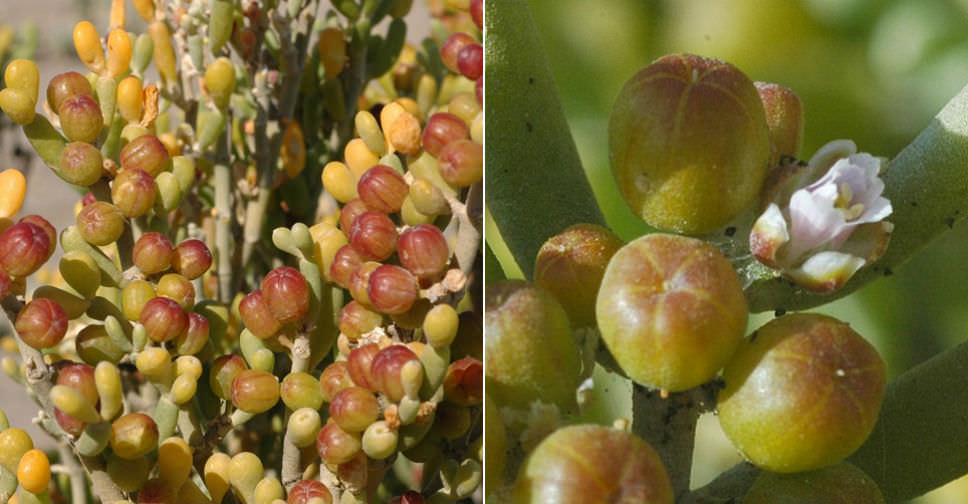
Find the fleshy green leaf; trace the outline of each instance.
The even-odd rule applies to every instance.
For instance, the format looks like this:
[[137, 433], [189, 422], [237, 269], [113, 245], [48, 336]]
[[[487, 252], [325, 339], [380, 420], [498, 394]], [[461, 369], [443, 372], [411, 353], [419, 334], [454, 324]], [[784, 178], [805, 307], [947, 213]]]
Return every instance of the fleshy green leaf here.
[[558, 93], [532, 18], [525, 2], [519, 0], [487, 1], [485, 18], [486, 107], [487, 122], [485, 163], [487, 167], [487, 206], [510, 250], [527, 277], [531, 276], [536, 254], [545, 240], [571, 224], [582, 222], [606, 225], [585, 175], [558, 97]]

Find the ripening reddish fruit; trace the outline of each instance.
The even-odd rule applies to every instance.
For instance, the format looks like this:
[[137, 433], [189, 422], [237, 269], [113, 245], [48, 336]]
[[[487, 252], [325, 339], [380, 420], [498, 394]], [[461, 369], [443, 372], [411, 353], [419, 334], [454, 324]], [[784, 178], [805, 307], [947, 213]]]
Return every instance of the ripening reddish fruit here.
[[399, 211], [405, 199], [409, 193], [409, 187], [402, 175], [392, 168], [379, 164], [372, 167], [361, 176], [357, 186], [359, 197], [369, 209], [389, 214]]
[[56, 246], [58, 234], [56, 230], [50, 222], [40, 215], [33, 214], [25, 216], [18, 220], [18, 223], [29, 223], [37, 226], [45, 232], [51, 245], [46, 256], [45, 261], [50, 258], [53, 253]]
[[881, 491], [875, 482], [862, 470], [847, 462], [841, 463], [813, 471], [785, 474], [762, 471], [743, 498], [743, 504], [789, 504], [812, 503], [835, 504], [884, 504], [885, 500]]
[[25, 277], [37, 271], [46, 261], [52, 251], [54, 244], [50, 240], [48, 234], [39, 226], [26, 222], [22, 222], [9, 227], [0, 234], [0, 268], [12, 277]]
[[249, 369], [239, 372], [232, 381], [231, 394], [233, 404], [238, 408], [249, 413], [262, 413], [272, 408], [280, 400], [280, 390], [278, 378], [269, 372]]
[[281, 322], [277, 320], [268, 307], [266, 303], [261, 290], [256, 290], [244, 297], [239, 305], [239, 312], [243, 323], [247, 329], [258, 337], [264, 339], [269, 338], [275, 335], [281, 330], [282, 326]]
[[443, 147], [453, 141], [469, 138], [470, 133], [467, 125], [464, 120], [453, 114], [445, 112], [439, 112], [434, 114], [428, 119], [423, 132], [422, 141], [422, 145], [425, 151], [436, 157], [438, 156]]
[[33, 348], [40, 350], [53, 347], [59, 343], [66, 334], [68, 323], [67, 315], [59, 304], [51, 299], [43, 298], [37, 298], [26, 304], [17, 315], [15, 323], [15, 328], [22, 341]]
[[367, 294], [370, 303], [376, 311], [392, 315], [402, 314], [408, 311], [417, 300], [419, 294], [416, 278], [407, 270], [395, 265], [380, 265], [370, 275], [368, 281]]
[[573, 327], [594, 327], [596, 298], [607, 266], [612, 256], [625, 244], [620, 238], [605, 227], [589, 224], [575, 224], [547, 240], [542, 246], [537, 255], [534, 271], [534, 282], [554, 295], [566, 311]]
[[131, 218], [142, 216], [152, 209], [157, 195], [157, 190], [154, 178], [145, 171], [138, 169], [128, 169], [120, 171], [112, 183], [111, 195], [112, 201], [125, 217]]
[[340, 464], [351, 461], [362, 449], [360, 433], [348, 433], [344, 431], [334, 422], [328, 422], [320, 431], [317, 437], [317, 450], [323, 461], [328, 464]]
[[349, 235], [350, 243], [364, 261], [382, 261], [390, 257], [396, 249], [398, 237], [396, 227], [392, 221], [386, 214], [375, 211], [368, 211], [361, 214], [353, 221]]
[[438, 159], [441, 176], [449, 184], [456, 187], [467, 187], [480, 181], [483, 176], [483, 152], [481, 144], [466, 139], [450, 142], [440, 151]]
[[93, 245], [104, 246], [114, 242], [120, 237], [124, 230], [125, 224], [124, 216], [116, 206], [104, 201], [98, 201], [83, 207], [76, 217], [77, 227], [84, 240]]
[[452, 72], [457, 74], [461, 73], [458, 64], [458, 55], [463, 48], [468, 45], [478, 43], [475, 39], [466, 33], [462, 32], [457, 32], [450, 36], [444, 43], [441, 48], [441, 58], [445, 66]]
[[340, 311], [337, 325], [341, 333], [346, 335], [350, 340], [354, 341], [364, 334], [370, 332], [383, 324], [383, 315], [368, 308], [359, 302], [354, 300], [346, 304]]
[[311, 499], [321, 499], [321, 504], [332, 504], [332, 495], [323, 483], [317, 480], [301, 480], [293, 485], [293, 487], [289, 490], [287, 504], [308, 504]]
[[457, 63], [460, 73], [467, 78], [471, 80], [478, 80], [483, 74], [483, 45], [474, 43], [463, 46], [457, 56]]
[[398, 255], [402, 266], [421, 279], [433, 279], [442, 273], [449, 264], [451, 255], [449, 246], [443, 234], [435, 225], [421, 224], [407, 228], [401, 233], [398, 242]]
[[354, 386], [339, 391], [332, 399], [329, 406], [330, 418], [346, 432], [362, 432], [371, 424], [379, 418], [382, 412], [379, 402], [371, 390]]
[[351, 200], [344, 205], [340, 211], [339, 226], [345, 235], [349, 238], [353, 223], [359, 215], [369, 210], [370, 210], [364, 201], [358, 197]]
[[145, 327], [149, 339], [158, 342], [164, 342], [176, 339], [187, 331], [189, 322], [187, 314], [175, 300], [161, 296], [150, 299], [144, 306], [138, 321]]
[[122, 149], [120, 155], [120, 165], [122, 170], [133, 169], [140, 169], [154, 177], [164, 169], [169, 160], [169, 154], [163, 143], [154, 135], [147, 134], [135, 138]]
[[218, 397], [224, 400], [231, 400], [232, 396], [232, 384], [236, 375], [249, 368], [242, 356], [235, 354], [220, 355], [213, 362], [209, 374], [209, 385], [214, 394]]
[[406, 395], [403, 381], [401, 377], [401, 369], [408, 363], [414, 361], [419, 362], [419, 358], [411, 349], [404, 345], [391, 345], [379, 351], [373, 358], [371, 365], [371, 375], [377, 390], [386, 395], [391, 402], [398, 402]]
[[471, 0], [469, 6], [469, 11], [474, 22], [478, 29], [483, 30], [483, 0]]
[[347, 361], [336, 361], [327, 366], [320, 375], [319, 380], [322, 397], [324, 402], [331, 402], [333, 397], [341, 390], [348, 387], [354, 386], [354, 382], [350, 374]]
[[514, 488], [512, 502], [576, 504], [600, 502], [647, 504], [674, 503], [674, 493], [665, 468], [657, 454], [647, 442], [629, 432], [596, 425], [574, 425], [559, 429], [543, 440], [531, 454], [519, 472]]
[[330, 278], [338, 285], [346, 289], [350, 287], [353, 273], [362, 265], [363, 261], [360, 255], [351, 245], [347, 244], [338, 249], [330, 266]]
[[682, 236], [655, 233], [641, 237], [624, 246], [614, 254], [605, 271], [597, 297], [596, 317], [602, 338], [623, 370], [635, 381], [650, 387], [672, 391], [681, 391], [698, 386], [713, 378], [728, 361], [742, 340], [748, 313], [740, 279], [729, 260], [716, 248], [701, 240]]
[[379, 346], [373, 342], [353, 349], [347, 359], [348, 370], [354, 384], [361, 387], [376, 391], [377, 389], [372, 372], [372, 363], [375, 356], [380, 350]]
[[73, 142], [81, 142], [92, 143], [97, 140], [104, 125], [100, 107], [94, 98], [88, 94], [78, 94], [65, 99], [57, 110], [63, 132], [66, 137]]
[[203, 241], [196, 239], [190, 239], [182, 242], [174, 249], [172, 259], [172, 267], [176, 272], [191, 280], [201, 277], [210, 268], [213, 259], [211, 252]]
[[89, 81], [80, 73], [71, 71], [56, 75], [49, 83], [47, 89], [46, 94], [48, 103], [52, 111], [58, 111], [65, 100], [79, 94], [85, 94], [93, 97], [93, 89]]
[[151, 275], [165, 271], [170, 267], [174, 248], [167, 237], [160, 233], [154, 232], [149, 232], [142, 235], [136, 242], [132, 251], [132, 258], [135, 265], [146, 275]]
[[290, 267], [278, 267], [269, 272], [263, 280], [262, 285], [263, 297], [267, 306], [275, 319], [282, 323], [295, 323], [301, 320], [309, 309], [310, 297], [309, 287], [305, 278], [298, 270]]
[[60, 170], [55, 172], [64, 180], [72, 184], [86, 187], [92, 185], [101, 178], [103, 170], [103, 159], [99, 150], [90, 143], [82, 142], [71, 142], [65, 146], [60, 159]]
[[448, 367], [443, 384], [446, 399], [461, 406], [474, 406], [482, 403], [484, 391], [483, 386], [483, 365], [481, 361], [471, 358], [464, 358], [452, 362]]

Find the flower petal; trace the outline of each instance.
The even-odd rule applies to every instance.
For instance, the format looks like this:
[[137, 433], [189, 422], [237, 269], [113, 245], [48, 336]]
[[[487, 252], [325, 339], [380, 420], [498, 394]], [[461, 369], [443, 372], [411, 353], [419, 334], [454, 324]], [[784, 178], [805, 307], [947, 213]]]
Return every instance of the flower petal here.
[[776, 203], [771, 203], [754, 224], [751, 232], [749, 245], [752, 253], [759, 261], [772, 268], [779, 267], [777, 256], [779, 248], [789, 241], [789, 235], [785, 218]]
[[866, 264], [865, 259], [847, 253], [832, 251], [824, 251], [809, 257], [800, 267], [787, 271], [788, 275], [801, 286], [815, 292], [826, 293], [835, 291], [844, 285], [853, 275], [858, 270]]

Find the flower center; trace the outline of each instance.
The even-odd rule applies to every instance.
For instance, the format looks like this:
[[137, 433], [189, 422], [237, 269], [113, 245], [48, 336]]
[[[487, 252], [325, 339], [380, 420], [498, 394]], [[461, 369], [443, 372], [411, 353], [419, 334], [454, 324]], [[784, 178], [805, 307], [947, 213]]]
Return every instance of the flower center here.
[[864, 213], [865, 206], [861, 203], [850, 204], [853, 199], [853, 192], [848, 183], [844, 182], [838, 187], [838, 197], [834, 203], [834, 207], [843, 213], [846, 221], [857, 219]]

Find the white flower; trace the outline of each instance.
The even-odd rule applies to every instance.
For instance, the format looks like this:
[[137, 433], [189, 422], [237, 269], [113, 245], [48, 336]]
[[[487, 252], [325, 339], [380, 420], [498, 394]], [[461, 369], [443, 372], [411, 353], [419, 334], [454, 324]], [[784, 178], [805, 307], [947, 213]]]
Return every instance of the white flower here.
[[[766, 265], [779, 270], [798, 283], [811, 290], [829, 292], [841, 287], [857, 270], [880, 257], [885, 250], [893, 225], [883, 220], [893, 212], [890, 201], [883, 197], [884, 182], [878, 177], [882, 161], [866, 153], [857, 153], [855, 144], [847, 139], [829, 142], [816, 153], [807, 166], [805, 177], [823, 175], [793, 192], [788, 201], [771, 202], [755, 223], [750, 238], [750, 248], [754, 256]], [[785, 191], [778, 191], [782, 199]]]

